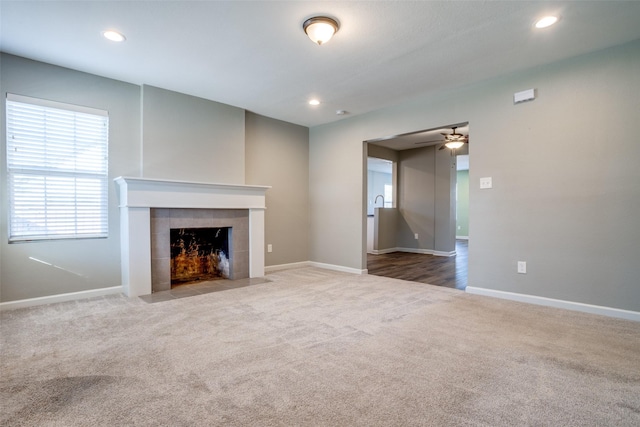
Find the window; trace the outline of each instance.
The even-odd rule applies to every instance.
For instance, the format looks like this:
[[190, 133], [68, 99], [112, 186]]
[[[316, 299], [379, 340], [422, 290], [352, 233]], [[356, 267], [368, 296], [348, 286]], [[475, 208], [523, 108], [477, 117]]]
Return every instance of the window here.
[[104, 111], [15, 95], [7, 94], [6, 106], [7, 120], [7, 163], [9, 202], [9, 242], [34, 240], [108, 237], [108, 113]]
[[389, 208], [393, 207], [393, 185], [389, 184], [384, 184], [384, 201], [385, 199], [384, 207]]

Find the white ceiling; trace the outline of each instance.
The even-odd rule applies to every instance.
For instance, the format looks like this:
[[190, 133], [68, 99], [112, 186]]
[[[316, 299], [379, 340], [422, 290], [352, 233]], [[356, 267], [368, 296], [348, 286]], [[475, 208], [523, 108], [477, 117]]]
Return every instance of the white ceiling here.
[[[5, 52], [128, 82], [156, 86], [232, 105], [274, 118], [311, 127], [401, 103], [415, 96], [486, 79], [640, 38], [640, 1], [561, 2], [545, 1], [210, 1], [16, 1], [0, 0], [0, 49]], [[336, 18], [342, 26], [333, 40], [322, 46], [314, 45], [303, 33], [302, 24], [305, 19], [318, 14], [325, 14]], [[562, 18], [558, 24], [545, 30], [535, 30], [532, 26], [535, 19], [549, 13], [559, 14]], [[101, 31], [115, 28], [127, 36], [126, 42], [117, 45], [102, 38]], [[315, 96], [323, 102], [315, 108], [306, 103]], [[337, 109], [349, 111], [344, 117], [334, 114]]]

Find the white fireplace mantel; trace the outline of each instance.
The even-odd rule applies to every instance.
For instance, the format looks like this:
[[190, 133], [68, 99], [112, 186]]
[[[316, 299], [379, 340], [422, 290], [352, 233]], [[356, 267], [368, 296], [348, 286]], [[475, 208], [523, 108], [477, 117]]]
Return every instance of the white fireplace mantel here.
[[264, 225], [265, 193], [269, 186], [255, 186], [193, 182], [153, 179], [134, 177], [119, 177], [114, 179], [119, 189], [121, 252], [122, 285], [125, 292], [129, 297], [150, 294], [152, 290], [151, 265], [151, 229], [150, 220], [151, 208], [214, 209], [249, 209], [249, 274], [251, 278], [264, 276]]

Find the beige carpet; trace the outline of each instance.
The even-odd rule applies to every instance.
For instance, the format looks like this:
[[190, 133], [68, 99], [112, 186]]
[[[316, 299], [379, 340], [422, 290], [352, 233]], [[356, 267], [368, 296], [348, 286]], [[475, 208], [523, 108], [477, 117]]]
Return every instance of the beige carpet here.
[[2, 312], [1, 385], [1, 426], [514, 426], [518, 425], [563, 426], [640, 426], [640, 323], [465, 294], [459, 291], [374, 276], [358, 276], [311, 268], [269, 273], [269, 283], [152, 304], [116, 296]]

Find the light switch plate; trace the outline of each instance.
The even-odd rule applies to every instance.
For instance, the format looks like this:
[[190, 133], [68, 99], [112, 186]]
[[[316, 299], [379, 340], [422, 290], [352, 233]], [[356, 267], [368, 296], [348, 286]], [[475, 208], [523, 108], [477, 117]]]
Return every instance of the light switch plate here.
[[480, 179], [480, 189], [487, 189], [492, 188], [492, 178], [490, 177], [483, 177], [481, 178]]

